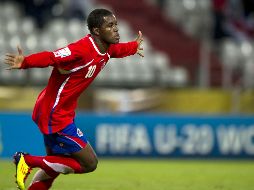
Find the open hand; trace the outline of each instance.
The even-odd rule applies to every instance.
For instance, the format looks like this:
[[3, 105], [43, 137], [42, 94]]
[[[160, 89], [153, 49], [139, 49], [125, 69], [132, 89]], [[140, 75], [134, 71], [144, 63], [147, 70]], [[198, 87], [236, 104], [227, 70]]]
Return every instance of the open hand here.
[[18, 46], [17, 48], [18, 50], [18, 54], [9, 54], [9, 53], [5, 55], [5, 58], [4, 63], [8, 65], [10, 66], [6, 69], [8, 70], [14, 69], [18, 69], [21, 68], [21, 65], [24, 60], [25, 56], [24, 57], [22, 49]]
[[141, 30], [140, 32], [139, 30], [138, 37], [136, 38], [137, 44], [138, 42], [137, 54], [141, 56], [142, 57], [144, 57], [143, 51], [143, 47], [141, 47], [143, 39], [142, 34]]

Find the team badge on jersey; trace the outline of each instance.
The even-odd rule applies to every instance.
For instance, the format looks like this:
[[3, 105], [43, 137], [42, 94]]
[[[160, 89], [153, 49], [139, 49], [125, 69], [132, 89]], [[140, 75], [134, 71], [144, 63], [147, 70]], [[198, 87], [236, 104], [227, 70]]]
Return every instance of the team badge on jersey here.
[[55, 56], [55, 57], [59, 57], [63, 58], [71, 55], [71, 52], [69, 48], [67, 47], [60, 49], [54, 52], [53, 52]]
[[77, 129], [77, 134], [79, 137], [83, 136], [83, 132], [78, 128]]

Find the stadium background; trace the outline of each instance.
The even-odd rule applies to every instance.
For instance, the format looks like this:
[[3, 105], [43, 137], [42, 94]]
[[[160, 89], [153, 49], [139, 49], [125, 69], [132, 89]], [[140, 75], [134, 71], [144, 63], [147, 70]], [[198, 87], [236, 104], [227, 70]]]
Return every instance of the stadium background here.
[[[45, 50], [54, 50], [80, 38], [88, 33], [85, 20], [88, 13], [95, 8], [104, 7], [113, 11], [118, 18], [121, 41], [133, 40], [140, 29], [144, 36], [144, 58], [134, 56], [122, 59], [112, 59], [94, 82], [80, 98], [76, 121], [78, 125], [86, 134], [102, 160], [102, 168], [112, 167], [112, 162], [118, 162], [120, 168], [115, 169], [121, 175], [121, 161], [135, 158], [134, 164], [141, 165], [147, 161], [149, 166], [141, 168], [148, 174], [150, 165], [158, 171], [153, 177], [160, 179], [166, 176], [172, 179], [170, 183], [162, 181], [164, 185], [158, 189], [184, 189], [189, 188], [190, 179], [196, 181], [200, 186], [193, 185], [193, 189], [252, 189], [254, 146], [254, 90], [254, 53], [254, 19], [253, 15], [254, 5], [252, 0], [130, 0], [126, 1], [104, 0], [0, 0], [0, 47], [1, 63], [6, 52], [16, 52], [16, 48], [19, 43], [27, 54]], [[1, 169], [0, 182], [0, 189], [9, 189], [13, 187], [10, 179], [4, 182], [3, 178], [11, 173], [10, 158], [16, 150], [24, 150], [33, 154], [43, 155], [44, 151], [41, 136], [31, 119], [31, 112], [38, 93], [44, 88], [52, 68], [36, 69], [21, 71], [6, 71], [4, 63], [0, 65], [0, 147]], [[145, 174], [137, 172], [136, 177], [144, 176], [143, 181], [136, 182], [129, 178], [129, 184], [119, 182], [119, 186], [108, 187], [112, 189], [157, 189], [159, 182], [148, 186], [136, 185], [147, 183]], [[207, 169], [215, 175], [206, 174], [207, 179], [201, 183], [194, 176]], [[90, 189], [106, 189], [96, 186], [90, 184]], [[85, 182], [94, 181], [95, 173]], [[177, 181], [177, 176], [183, 176], [184, 181]], [[217, 171], [218, 167], [224, 168], [224, 173]], [[185, 176], [186, 172], [191, 172], [192, 178]], [[63, 190], [61, 178], [58, 188]], [[197, 173], [187, 167], [189, 163]], [[125, 171], [131, 160], [127, 160]], [[183, 173], [172, 173], [172, 169]], [[209, 165], [219, 161], [219, 165]], [[210, 186], [211, 178], [215, 179]], [[117, 176], [117, 172], [109, 175]], [[150, 162], [144, 158], [151, 158]], [[72, 182], [65, 182], [67, 186]], [[190, 163], [190, 159], [195, 161]], [[207, 164], [204, 160], [209, 160]], [[151, 176], [147, 176], [148, 181]]]

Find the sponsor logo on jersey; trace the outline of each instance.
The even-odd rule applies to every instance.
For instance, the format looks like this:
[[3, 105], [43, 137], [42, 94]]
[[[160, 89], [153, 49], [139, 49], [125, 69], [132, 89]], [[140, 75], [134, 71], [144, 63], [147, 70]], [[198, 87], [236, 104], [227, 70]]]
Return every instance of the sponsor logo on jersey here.
[[63, 58], [71, 55], [71, 52], [69, 48], [67, 47], [60, 49], [54, 52], [53, 52], [55, 56], [55, 57], [59, 57]]

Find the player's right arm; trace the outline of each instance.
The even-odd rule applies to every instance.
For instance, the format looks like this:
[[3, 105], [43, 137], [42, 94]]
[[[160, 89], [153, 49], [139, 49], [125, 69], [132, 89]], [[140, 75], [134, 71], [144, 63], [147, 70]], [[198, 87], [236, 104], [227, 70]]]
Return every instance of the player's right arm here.
[[5, 57], [4, 63], [10, 66], [7, 68], [8, 70], [13, 69], [17, 69], [21, 68], [22, 62], [24, 61], [25, 57], [23, 54], [23, 53], [20, 47], [18, 45], [17, 50], [18, 48], [18, 54], [6, 54]]
[[51, 66], [55, 66], [59, 68], [63, 68], [64, 69], [67, 64], [69, 66], [67, 67], [72, 67], [68, 64], [65, 63], [69, 63], [79, 59], [82, 57], [78, 47], [75, 46], [78, 46], [74, 44], [70, 44], [70, 45], [64, 48], [59, 49], [53, 52], [45, 51], [29, 55], [30, 56], [24, 56], [21, 48], [19, 46], [18, 49], [18, 54], [6, 54], [4, 63], [8, 65], [9, 65], [9, 70], [12, 69], [18, 69], [37, 68], [41, 68]]

